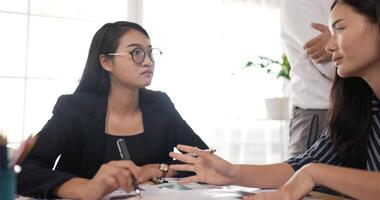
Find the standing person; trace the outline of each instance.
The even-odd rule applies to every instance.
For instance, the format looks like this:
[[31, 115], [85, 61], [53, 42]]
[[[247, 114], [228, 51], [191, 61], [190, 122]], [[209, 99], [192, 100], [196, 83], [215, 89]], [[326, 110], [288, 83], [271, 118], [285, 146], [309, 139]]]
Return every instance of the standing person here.
[[181, 165], [172, 165], [172, 169], [192, 171], [197, 175], [181, 179], [180, 183], [196, 181], [220, 185], [238, 185], [265, 188], [280, 188], [274, 192], [261, 193], [254, 196], [248, 196], [244, 198], [253, 200], [272, 199], [276, 200], [301, 199], [317, 185], [321, 185], [342, 193], [356, 199], [379, 199], [380, 191], [380, 98], [380, 0], [336, 0], [333, 6], [330, 18], [330, 26], [332, 37], [326, 48], [333, 56], [333, 60], [338, 69], [332, 89], [328, 128], [314, 145], [303, 154], [290, 159], [285, 162], [267, 165], [234, 165], [215, 155], [210, 154], [193, 147], [179, 145], [178, 148], [186, 152], [195, 153], [197, 157], [170, 152], [172, 157], [188, 163]]
[[[177, 174], [174, 170], [168, 170], [168, 164], [174, 162], [168, 155], [178, 143], [184, 143], [202, 148], [207, 148], [206, 144], [201, 140], [181, 117], [166, 93], [145, 89], [151, 82], [155, 67], [155, 58], [161, 54], [160, 50], [152, 47], [148, 33], [139, 24], [123, 21], [106, 24], [99, 29], [94, 36], [90, 48], [85, 68], [79, 84], [74, 94], [60, 96], [54, 108], [52, 117], [38, 134], [38, 138], [34, 147], [22, 165], [23, 170], [18, 176], [18, 194], [37, 197], [55, 197], [77, 199], [98, 199], [120, 187], [130, 189], [131, 185], [131, 176], [137, 177], [138, 182], [144, 182], [155, 177], [173, 176]], [[117, 139], [125, 139], [132, 161], [121, 160], [116, 143]], [[59, 155], [60, 159], [53, 170], [54, 163]]]
[[291, 72], [291, 84], [290, 101], [292, 105], [289, 133], [289, 155], [293, 157], [305, 152], [321, 135], [326, 126], [326, 116], [329, 105], [329, 94], [335, 73], [335, 69], [331, 61], [331, 54], [325, 51], [325, 46], [330, 38], [330, 33], [327, 26], [328, 18], [333, 0], [282, 0], [280, 13], [281, 17], [281, 37], [284, 51], [288, 58], [289, 62], [292, 67]]

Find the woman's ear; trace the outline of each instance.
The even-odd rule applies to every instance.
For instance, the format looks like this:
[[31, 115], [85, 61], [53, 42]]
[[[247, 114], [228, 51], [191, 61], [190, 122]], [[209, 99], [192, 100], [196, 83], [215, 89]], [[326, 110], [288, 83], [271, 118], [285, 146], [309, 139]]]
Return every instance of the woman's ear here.
[[99, 57], [99, 61], [103, 69], [109, 72], [110, 71], [112, 71], [112, 60], [107, 56], [103, 54], [102, 53]]

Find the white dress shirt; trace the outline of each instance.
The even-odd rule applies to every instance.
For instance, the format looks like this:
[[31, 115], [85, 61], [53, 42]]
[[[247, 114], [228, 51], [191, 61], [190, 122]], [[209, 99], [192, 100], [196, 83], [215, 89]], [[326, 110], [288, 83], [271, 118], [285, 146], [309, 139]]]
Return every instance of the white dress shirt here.
[[320, 32], [311, 27], [311, 22], [319, 23], [327, 25], [331, 7], [333, 0], [282, 0], [281, 9], [281, 33], [282, 45], [285, 53], [288, 57], [291, 67], [291, 89], [290, 100], [294, 106], [297, 106], [303, 109], [328, 109], [329, 103], [330, 90], [336, 69], [331, 62], [320, 64], [315, 63], [308, 55], [303, 47], [309, 40], [320, 34]]

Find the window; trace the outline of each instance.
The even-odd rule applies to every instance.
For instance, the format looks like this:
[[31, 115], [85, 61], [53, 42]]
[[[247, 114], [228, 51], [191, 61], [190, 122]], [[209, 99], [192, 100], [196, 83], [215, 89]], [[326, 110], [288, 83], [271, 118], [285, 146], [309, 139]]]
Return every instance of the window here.
[[[282, 160], [282, 149], [281, 142], [286, 140], [286, 131], [281, 131], [285, 125], [274, 121], [258, 120], [265, 117], [264, 97], [273, 97], [282, 86], [282, 81], [276, 81], [263, 72], [252, 69], [243, 69], [247, 61], [258, 55], [263, 55], [275, 58], [281, 56], [279, 33], [279, 8], [262, 5], [263, 0], [177, 0], [114, 0], [110, 1], [102, 0], [1, 0], [0, 5], [0, 24], [2, 28], [0, 40], [0, 53], [3, 59], [0, 68], [0, 128], [7, 133], [10, 142], [17, 143], [31, 133], [37, 133], [51, 116], [51, 112], [57, 99], [61, 94], [72, 93], [76, 87], [84, 67], [91, 38], [97, 29], [106, 22], [130, 19], [140, 21], [150, 34], [153, 45], [160, 48], [164, 53], [156, 67], [155, 77], [150, 88], [165, 91], [171, 98], [182, 116], [199, 135], [211, 146], [217, 148], [217, 153], [228, 160], [237, 163], [266, 163]], [[265, 0], [273, 4], [278, 0]]]
[[242, 69], [248, 61], [258, 55], [263, 55], [275, 58], [280, 58], [282, 53], [280, 43], [279, 8], [272, 6], [268, 6], [252, 1], [210, 0], [184, 0], [180, 1], [168, 0], [144, 0], [143, 11], [143, 24], [150, 34], [153, 45], [161, 48], [164, 53], [156, 67], [152, 88], [165, 91], [171, 98], [182, 116], [199, 135], [210, 145], [217, 148], [217, 153], [228, 160], [237, 163], [265, 163], [279, 161], [284, 158], [282, 142], [286, 141], [285, 125], [276, 121], [258, 120], [265, 118], [265, 111], [264, 98], [274, 96], [281, 88], [282, 82], [271, 77], [264, 72], [254, 69]]
[[51, 116], [51, 112], [58, 97], [62, 94], [72, 93], [75, 89], [84, 67], [91, 39], [97, 29], [102, 25], [107, 22], [127, 19], [128, 0], [115, 0], [111, 2], [104, 0], [64, 0], [1, 0], [0, 5], [0, 24], [2, 28], [0, 40], [0, 55], [2, 55], [2, 64], [0, 68], [0, 90], [2, 94], [0, 100], [0, 127], [8, 136], [8, 140], [12, 143], [17, 143], [31, 133], [37, 133]]

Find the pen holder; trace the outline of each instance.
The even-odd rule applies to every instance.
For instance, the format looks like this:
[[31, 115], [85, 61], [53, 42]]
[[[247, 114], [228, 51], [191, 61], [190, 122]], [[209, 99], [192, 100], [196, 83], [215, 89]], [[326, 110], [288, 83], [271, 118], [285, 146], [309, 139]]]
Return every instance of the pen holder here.
[[3, 200], [14, 200], [15, 196], [16, 188], [16, 174], [14, 171], [6, 170], [0, 170], [0, 199]]

